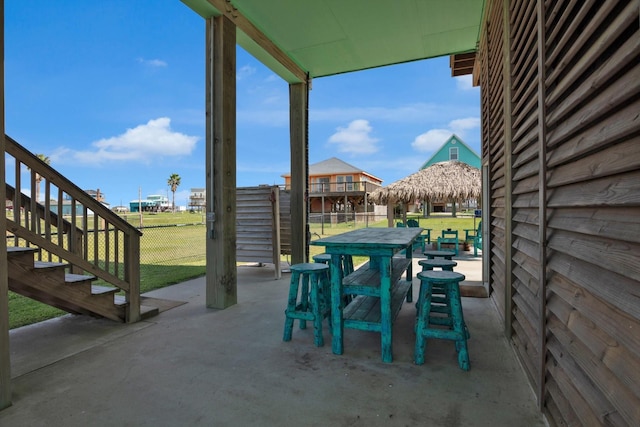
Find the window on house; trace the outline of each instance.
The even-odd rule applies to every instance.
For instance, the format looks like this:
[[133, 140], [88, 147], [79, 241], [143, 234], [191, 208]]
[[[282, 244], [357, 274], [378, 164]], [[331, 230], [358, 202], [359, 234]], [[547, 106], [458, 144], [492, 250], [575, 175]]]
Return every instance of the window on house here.
[[449, 160], [459, 160], [458, 155], [458, 147], [450, 147], [449, 152]]
[[330, 179], [327, 177], [323, 177], [313, 180], [317, 182], [313, 185], [313, 192], [326, 192], [330, 191]]

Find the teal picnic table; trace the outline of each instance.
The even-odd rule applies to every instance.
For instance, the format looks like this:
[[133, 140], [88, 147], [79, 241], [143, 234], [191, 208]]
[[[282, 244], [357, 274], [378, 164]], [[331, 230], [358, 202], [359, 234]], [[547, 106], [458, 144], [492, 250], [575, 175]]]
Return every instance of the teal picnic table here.
[[[331, 254], [331, 294], [332, 350], [334, 354], [343, 354], [343, 331], [345, 327], [362, 330], [380, 332], [382, 360], [386, 362], [392, 362], [392, 326], [405, 298], [410, 302], [412, 297], [411, 289], [412, 281], [412, 245], [421, 233], [423, 228], [365, 228], [313, 241], [312, 245], [324, 246], [326, 253]], [[341, 280], [341, 255], [368, 256], [369, 261]], [[343, 307], [342, 297], [346, 294], [355, 296], [350, 303]], [[404, 256], [393, 257], [403, 251]], [[401, 280], [402, 275], [406, 272], [405, 279]]]

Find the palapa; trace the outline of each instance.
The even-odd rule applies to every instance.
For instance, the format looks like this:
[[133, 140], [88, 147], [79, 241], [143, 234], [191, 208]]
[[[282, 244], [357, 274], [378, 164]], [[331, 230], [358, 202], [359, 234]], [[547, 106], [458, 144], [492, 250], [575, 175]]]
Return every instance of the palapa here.
[[434, 164], [402, 179], [376, 190], [369, 195], [369, 199], [377, 204], [387, 204], [394, 201], [408, 203], [415, 200], [453, 199], [460, 200], [481, 197], [481, 175], [480, 170], [462, 162], [456, 161], [446, 161]]

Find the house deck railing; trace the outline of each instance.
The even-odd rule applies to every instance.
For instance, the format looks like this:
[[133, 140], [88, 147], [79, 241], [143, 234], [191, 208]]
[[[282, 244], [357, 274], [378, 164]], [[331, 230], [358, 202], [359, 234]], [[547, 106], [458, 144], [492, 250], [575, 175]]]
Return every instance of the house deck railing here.
[[[368, 193], [380, 188], [380, 185], [369, 181], [356, 181], [350, 182], [344, 181], [336, 182], [313, 182], [309, 184], [309, 194], [313, 195], [325, 193], [338, 193], [353, 192]], [[290, 185], [286, 185], [284, 190], [290, 190]]]

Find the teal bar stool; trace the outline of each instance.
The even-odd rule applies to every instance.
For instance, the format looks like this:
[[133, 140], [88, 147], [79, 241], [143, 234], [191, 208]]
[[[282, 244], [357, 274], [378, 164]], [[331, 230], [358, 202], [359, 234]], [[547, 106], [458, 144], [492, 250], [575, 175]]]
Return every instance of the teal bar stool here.
[[[343, 277], [349, 274], [353, 273], [354, 269], [352, 255], [341, 255], [341, 264], [342, 269]], [[331, 261], [331, 254], [323, 253], [321, 254], [317, 254], [312, 257], [315, 263], [321, 263], [325, 264], [329, 266]], [[343, 295], [343, 301], [345, 306], [353, 299], [353, 295]], [[330, 272], [329, 275], [330, 278]]]
[[434, 259], [420, 260], [418, 264], [422, 267], [422, 271], [433, 270], [435, 268], [439, 268], [445, 271], [453, 271], [454, 266], [457, 266], [457, 262], [451, 260], [443, 259], [437, 258], [439, 259]]
[[[459, 273], [450, 271], [425, 271], [417, 273], [421, 283], [418, 301], [419, 307], [416, 328], [416, 337], [414, 361], [418, 366], [424, 364], [424, 354], [427, 338], [445, 339], [454, 341], [458, 357], [458, 364], [461, 369], [468, 371], [470, 366], [467, 344], [468, 332], [463, 315], [460, 296], [459, 283], [464, 280], [465, 276]], [[439, 286], [444, 288], [450, 309], [450, 317], [431, 316], [432, 309], [431, 304], [433, 286]], [[447, 325], [450, 329], [437, 328], [432, 325]]]
[[452, 260], [452, 257], [457, 254], [454, 254], [456, 253], [452, 251], [440, 250], [431, 250], [427, 251], [422, 252], [428, 259], [443, 258], [448, 260]]
[[[431, 308], [432, 312], [438, 312], [450, 315], [450, 309], [448, 304], [448, 300], [446, 296], [445, 287], [434, 285], [432, 289]], [[454, 266], [457, 266], [457, 262], [441, 258], [433, 258], [435, 259], [420, 260], [418, 264], [422, 267], [422, 271], [433, 271], [436, 267], [444, 271], [453, 271]], [[416, 307], [418, 307], [417, 303]]]
[[313, 321], [314, 327], [314, 344], [319, 347], [324, 345], [322, 330], [323, 319], [330, 316], [330, 297], [329, 266], [321, 263], [302, 263], [290, 266], [291, 273], [292, 273], [287, 307], [285, 311], [285, 320], [283, 341], [291, 341], [294, 319], [300, 320], [300, 329], [306, 329], [306, 321]]
[[[354, 270], [352, 255], [341, 255], [342, 265], [342, 269], [345, 276], [352, 273]], [[322, 263], [330, 265], [331, 259], [331, 254], [324, 253], [318, 254], [312, 257], [315, 263]]]

